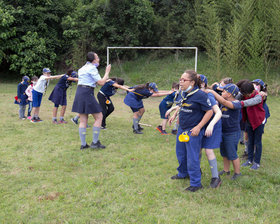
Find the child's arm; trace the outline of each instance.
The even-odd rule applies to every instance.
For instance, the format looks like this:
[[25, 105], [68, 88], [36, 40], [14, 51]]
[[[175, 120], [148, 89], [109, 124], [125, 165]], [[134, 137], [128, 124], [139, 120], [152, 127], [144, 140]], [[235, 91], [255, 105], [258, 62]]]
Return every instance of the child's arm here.
[[68, 77], [67, 80], [72, 81], [78, 82], [78, 78]]
[[262, 96], [260, 95], [256, 95], [255, 97], [245, 100], [241, 101], [242, 107], [247, 107], [256, 105], [262, 102]]
[[219, 105], [214, 105], [213, 107], [212, 105], [213, 112], [214, 110], [215, 115], [207, 127], [205, 133], [206, 136], [209, 137], [212, 135], [213, 131], [213, 129], [216, 123], [221, 119], [222, 115], [222, 113], [218, 106]]
[[168, 95], [173, 93], [175, 91], [161, 91], [154, 93], [150, 96], [154, 97], [158, 97]]
[[213, 114], [213, 111], [212, 110], [208, 110], [208, 112], [207, 110], [199, 124], [190, 130], [191, 132], [191, 136], [198, 136], [199, 133], [201, 129], [211, 118]]
[[51, 76], [44, 78], [47, 80], [57, 79], [61, 78], [64, 74], [61, 75]]
[[231, 109], [234, 109], [235, 108], [232, 102], [225, 99], [217, 93], [215, 91], [211, 90], [206, 90], [207, 93], [210, 92], [213, 94], [218, 102]]
[[172, 107], [168, 110], [167, 111], [165, 115], [165, 117], [168, 117], [171, 112], [179, 107], [180, 106], [176, 106]]
[[133, 92], [134, 90], [135, 89], [130, 89], [126, 86], [120, 85], [116, 83], [115, 82], [112, 86], [116, 87], [117, 88], [122, 89], [126, 91]]

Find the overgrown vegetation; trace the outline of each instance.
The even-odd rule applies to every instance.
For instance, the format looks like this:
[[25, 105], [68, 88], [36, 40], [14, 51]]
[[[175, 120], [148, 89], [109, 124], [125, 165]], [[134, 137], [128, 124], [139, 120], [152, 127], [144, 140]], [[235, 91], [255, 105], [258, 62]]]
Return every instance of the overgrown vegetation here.
[[[200, 50], [205, 50], [211, 63], [208, 63], [215, 69], [217, 74], [221, 77], [223, 72], [222, 64], [227, 64], [228, 69], [240, 74], [245, 71], [250, 73], [263, 74], [268, 78], [271, 72], [279, 66], [280, 58], [280, 0], [200, 0], [196, 1], [182, 0], [135, 0], [131, 1], [107, 0], [90, 1], [80, 0], [65, 0], [57, 1], [51, 0], [37, 1], [29, 0], [21, 1], [0, 0], [0, 69], [6, 71], [11, 70], [17, 72], [18, 76], [40, 74], [42, 67], [48, 67], [60, 70], [70, 67], [76, 68], [81, 66], [84, 62], [84, 57], [87, 51], [92, 50], [99, 52], [100, 56], [105, 57], [106, 46], [198, 46]], [[132, 57], [131, 53], [119, 51], [120, 59]]]

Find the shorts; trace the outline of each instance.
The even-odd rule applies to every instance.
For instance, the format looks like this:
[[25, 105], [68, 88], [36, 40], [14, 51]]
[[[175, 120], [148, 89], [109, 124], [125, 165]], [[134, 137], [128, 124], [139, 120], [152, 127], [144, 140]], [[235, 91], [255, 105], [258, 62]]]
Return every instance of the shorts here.
[[227, 159], [232, 161], [233, 160], [237, 159], [238, 157], [237, 153], [239, 140], [240, 138], [240, 131], [236, 131], [238, 132], [224, 133], [222, 135], [222, 141], [220, 145], [220, 153], [222, 157], [226, 157]]
[[33, 89], [32, 92], [32, 107], [40, 107], [42, 99], [43, 93], [37, 92], [37, 91]]
[[144, 107], [138, 108], [136, 108], [130, 107], [133, 113], [137, 112], [141, 109]]

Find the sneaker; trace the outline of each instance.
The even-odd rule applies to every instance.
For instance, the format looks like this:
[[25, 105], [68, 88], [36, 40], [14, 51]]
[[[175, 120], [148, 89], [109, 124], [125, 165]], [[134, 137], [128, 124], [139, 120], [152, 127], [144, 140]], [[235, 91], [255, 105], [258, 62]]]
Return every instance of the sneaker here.
[[198, 190], [203, 188], [202, 184], [201, 186], [197, 187], [198, 186], [190, 186], [184, 190], [187, 191], [194, 192], [198, 191]]
[[36, 117], [37, 122], [42, 122], [43, 120], [38, 117], [37, 119]]
[[56, 121], [58, 120], [53, 120], [52, 123], [55, 124], [60, 124]]
[[241, 173], [237, 174], [238, 173], [234, 173], [234, 174], [231, 178], [231, 180], [235, 180], [242, 175]]
[[159, 127], [158, 125], [156, 129], [162, 134], [162, 130], [163, 132], [162, 127], [160, 124]]
[[107, 147], [103, 145], [102, 145], [100, 141], [99, 140], [95, 143], [92, 142], [90, 148], [95, 149], [103, 149]]
[[35, 123], [37, 123], [38, 122], [36, 118], [32, 118], [30, 121], [30, 122]]
[[246, 162], [241, 165], [241, 167], [247, 167], [253, 164], [252, 163], [252, 162], [248, 160]]
[[138, 130], [141, 131], [145, 129], [138, 124]]
[[87, 143], [86, 145], [83, 146], [82, 144], [80, 148], [82, 150], [86, 149], [90, 147]]
[[71, 120], [74, 124], [78, 125], [78, 120], [76, 120], [73, 118], [71, 118]]
[[178, 174], [175, 175], [171, 177], [172, 180], [179, 179], [184, 179], [188, 178], [189, 180], [189, 176], [183, 177], [178, 176]]
[[29, 116], [27, 118], [28, 120], [32, 120], [30, 119], [33, 117]]
[[177, 135], [177, 131], [178, 130], [174, 129], [170, 132], [174, 135]]
[[164, 130], [162, 130], [161, 135], [169, 135], [169, 133], [168, 133]]
[[60, 124], [64, 124], [69, 123], [63, 119], [59, 121]]
[[106, 130], [106, 127], [105, 126], [101, 126], [101, 129]]
[[142, 134], [144, 133], [139, 130], [139, 129], [137, 130], [133, 130], [133, 133], [136, 134]]
[[252, 170], [256, 170], [259, 169], [260, 165], [260, 164], [254, 162], [250, 169]]
[[211, 188], [218, 188], [221, 184], [222, 183], [221, 179], [216, 177], [217, 178], [212, 178], [210, 184]]
[[230, 171], [223, 171], [225, 170], [221, 171], [217, 174], [220, 176], [226, 174], [228, 177], [230, 175]]

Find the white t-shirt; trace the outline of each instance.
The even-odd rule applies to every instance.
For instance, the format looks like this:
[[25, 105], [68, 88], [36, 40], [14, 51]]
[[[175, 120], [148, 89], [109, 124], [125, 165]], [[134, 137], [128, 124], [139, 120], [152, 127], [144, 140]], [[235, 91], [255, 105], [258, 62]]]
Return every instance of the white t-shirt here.
[[33, 89], [38, 92], [43, 93], [45, 92], [46, 88], [49, 84], [49, 80], [46, 80], [47, 76], [43, 75], [41, 75]]

